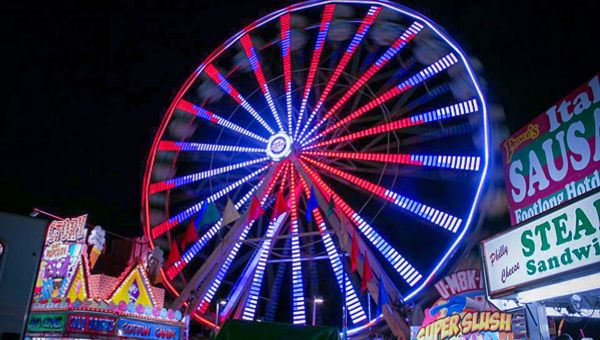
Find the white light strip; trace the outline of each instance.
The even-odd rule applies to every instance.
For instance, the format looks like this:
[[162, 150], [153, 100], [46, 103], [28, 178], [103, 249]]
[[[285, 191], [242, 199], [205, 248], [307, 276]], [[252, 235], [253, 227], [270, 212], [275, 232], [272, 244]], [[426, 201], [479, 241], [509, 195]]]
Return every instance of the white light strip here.
[[261, 289], [267, 261], [270, 254], [272, 239], [279, 229], [282, 223], [287, 216], [286, 212], [270, 223], [265, 235], [265, 239], [262, 243], [258, 253], [254, 255], [259, 257], [258, 263], [256, 267], [249, 293], [244, 309], [242, 318], [245, 320], [254, 320], [256, 310]]

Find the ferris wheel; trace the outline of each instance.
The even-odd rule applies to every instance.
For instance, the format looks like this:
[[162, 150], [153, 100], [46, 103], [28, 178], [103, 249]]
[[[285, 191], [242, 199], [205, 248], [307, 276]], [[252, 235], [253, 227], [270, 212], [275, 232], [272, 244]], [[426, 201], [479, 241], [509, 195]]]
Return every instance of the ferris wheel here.
[[250, 24], [211, 53], [181, 87], [163, 119], [150, 152], [143, 184], [143, 222], [152, 247], [164, 249], [167, 258], [161, 271], [165, 287], [178, 297], [174, 304], [187, 307], [196, 320], [214, 328], [217, 309], [220, 317], [309, 324], [316, 296], [325, 299], [316, 315], [320, 324], [340, 326], [344, 323], [356, 331], [385, 317], [389, 324], [400, 323], [391, 305], [393, 301], [414, 299], [456, 252], [471, 225], [487, 171], [488, 147], [486, 103], [466, 56], [442, 29], [420, 14], [388, 1], [307, 1], [279, 10]]

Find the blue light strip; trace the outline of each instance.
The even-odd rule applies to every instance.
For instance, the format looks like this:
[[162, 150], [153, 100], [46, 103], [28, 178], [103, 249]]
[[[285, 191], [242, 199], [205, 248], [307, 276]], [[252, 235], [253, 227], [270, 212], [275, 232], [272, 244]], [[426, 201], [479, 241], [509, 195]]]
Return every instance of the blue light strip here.
[[475, 156], [466, 156], [444, 155], [422, 155], [419, 154], [415, 155], [411, 155], [411, 161], [418, 162], [422, 163], [422, 165], [427, 166], [463, 170], [478, 171], [480, 167], [480, 163], [481, 157]]
[[[345, 298], [347, 307], [353, 323], [356, 324], [366, 319], [365, 311], [357, 296], [356, 292], [347, 274], [343, 272], [343, 268], [338, 251], [335, 247], [331, 236], [328, 231], [322, 215], [318, 208], [311, 211], [314, 217], [318, 227], [334, 273], [339, 286], [340, 292], [344, 293], [344, 282], [346, 287], [346, 294]], [[305, 195], [310, 196], [310, 190], [308, 185], [301, 175], [299, 178], [304, 189]]]
[[259, 141], [265, 143], [269, 142], [264, 138], [235, 124], [228, 120], [199, 106], [193, 104], [184, 100], [181, 100], [177, 108], [185, 112], [187, 112], [212, 123], [219, 125], [228, 129]]
[[283, 131], [283, 127], [276, 109], [267, 83], [263, 73], [261, 65], [256, 52], [249, 35], [244, 35], [241, 40], [244, 50], [248, 59], [253, 70], [262, 92], [275, 119], [278, 127], [280, 131]]
[[[195, 152], [231, 152], [254, 153], [263, 153], [267, 150], [264, 148], [244, 147], [232, 145], [225, 145], [213, 144], [201, 143], [183, 142], [179, 142], [161, 141], [161, 144], [159, 144], [159, 150], [163, 151], [168, 150], [178, 151]], [[171, 148], [170, 144], [174, 144]]]
[[328, 118], [336, 112], [361, 88], [384, 66], [417, 35], [424, 26], [418, 22], [414, 22], [369, 68], [360, 77], [348, 90], [327, 112], [312, 128], [303, 139], [309, 138]]
[[351, 281], [347, 274], [343, 272], [343, 267], [339, 255], [333, 243], [331, 236], [328, 232], [325, 223], [321, 222], [319, 226], [324, 244], [330, 260], [331, 265], [337, 280], [340, 291], [344, 292], [344, 281], [346, 288], [346, 304], [353, 323], [358, 324], [366, 319], [365, 311], [358, 298], [355, 290], [351, 283]]
[[301, 156], [302, 159], [327, 171], [353, 185], [355, 185], [365, 190], [391, 202], [403, 209], [408, 211], [435, 224], [455, 233], [461, 223], [461, 219], [444, 212], [438, 210], [420, 202], [397, 193], [378, 185], [325, 164], [305, 156]]
[[254, 224], [256, 220], [253, 220], [245, 226], [243, 231], [236, 243], [230, 252], [227, 257], [214, 279], [205, 295], [201, 304], [200, 305], [200, 309], [204, 306], [208, 306], [214, 297], [214, 296], [223, 280], [238, 252], [241, 247], [242, 243], [246, 238], [250, 230]]
[[423, 276], [392, 246], [377, 233], [369, 224], [329, 187], [325, 183], [316, 172], [308, 168], [301, 160], [300, 164], [324, 194], [332, 197], [337, 205], [352, 221], [366, 238], [383, 256], [409, 285], [414, 286]]
[[269, 156], [256, 159], [242, 162], [235, 164], [222, 167], [192, 174], [168, 180], [164, 181], [170, 188], [177, 187], [201, 180], [225, 173], [231, 171], [246, 167], [255, 164], [267, 161], [269, 160]]
[[156, 226], [151, 229], [152, 235], [155, 238], [161, 235], [180, 223], [190, 218], [202, 209], [203, 206], [208, 202], [212, 202], [221, 197], [230, 191], [251, 179], [268, 168], [272, 163], [258, 170], [233, 183], [219, 191], [208, 197], [205, 201], [201, 201]]
[[314, 80], [316, 72], [324, 45], [335, 9], [335, 4], [327, 4], [324, 8], [320, 26], [312, 56], [305, 86], [305, 88], [297, 122], [294, 133], [294, 140], [298, 135], [303, 116], [307, 106], [308, 97], [309, 97]]
[[307, 121], [304, 125], [299, 135], [300, 141], [304, 140], [303, 136], [312, 121], [340, 76], [356, 50], [368, 32], [372, 24], [381, 10], [381, 7], [375, 6], [371, 6], [362, 22], [343, 55], [339, 63], [336, 67], [326, 86], [315, 105]]
[[426, 80], [434, 76], [455, 64], [459, 61], [452, 52], [425, 68], [380, 96], [374, 99], [357, 110], [351, 113], [341, 120], [326, 129], [310, 139], [307, 139], [308, 135], [301, 139], [300, 145], [304, 146], [320, 138], [330, 132], [370, 110], [403, 93], [407, 90], [421, 84]]
[[[315, 148], [361, 138], [373, 135], [401, 129], [409, 127], [457, 117], [475, 112], [479, 110], [479, 106], [476, 99], [472, 99], [466, 101], [411, 116], [356, 132], [346, 135], [326, 140], [313, 144], [307, 145], [303, 150], [310, 150]], [[316, 136], [305, 142], [308, 144], [319, 138]]]
[[[225, 261], [219, 270], [216, 276], [204, 297], [202, 297], [203, 301], [200, 305], [200, 309], [205, 308], [209, 305], [223, 280], [237, 254], [242, 244], [256, 220], [252, 220], [247, 223], [236, 243], [228, 255]], [[273, 179], [266, 189], [265, 188], [264, 196], [260, 201], [261, 206], [264, 206], [275, 183], [282, 171], [277, 171]], [[236, 209], [240, 208], [242, 204], [236, 204]], [[248, 198], [246, 201], [252, 196], [247, 194]]]
[[365, 237], [369, 240], [371, 244], [375, 246], [383, 256], [411, 287], [415, 285], [423, 276], [410, 264], [386, 241], [356, 212], [350, 217], [355, 221], [358, 228]]
[[462, 220], [456, 217], [404, 196], [387, 189], [385, 192], [385, 196], [389, 198], [392, 203], [421, 217], [454, 233], [457, 231], [461, 224]]
[[207, 65], [205, 69], [206, 74], [217, 83], [220, 88], [227, 93], [239, 104], [253, 117], [269, 132], [273, 135], [275, 133], [271, 127], [266, 123], [258, 113], [247, 101], [227, 80], [213, 65]]
[[[222, 225], [222, 217], [219, 221], [212, 225], [202, 237], [197, 241], [183, 254], [182, 259], [187, 265], [202, 249], [214, 235], [218, 232]], [[268, 168], [267, 166], [262, 168], [227, 187], [228, 191], [219, 193], [222, 196], [232, 190]], [[234, 204], [235, 208], [238, 209], [248, 201], [257, 189], [261, 186], [264, 181], [264, 179], [249, 190], [238, 202]], [[209, 202], [215, 201], [215, 198], [211, 197]], [[176, 268], [178, 263], [175, 263]]]

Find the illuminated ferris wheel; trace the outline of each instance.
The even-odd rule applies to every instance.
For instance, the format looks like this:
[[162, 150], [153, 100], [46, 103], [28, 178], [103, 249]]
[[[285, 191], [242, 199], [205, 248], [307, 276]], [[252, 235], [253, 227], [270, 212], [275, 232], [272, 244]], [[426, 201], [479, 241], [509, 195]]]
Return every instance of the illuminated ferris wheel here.
[[325, 300], [318, 313], [319, 324], [339, 326], [344, 322], [343, 307], [347, 310], [347, 323], [354, 331], [383, 316], [393, 325], [396, 313], [380, 301], [412, 300], [445, 265], [470, 227], [488, 166], [486, 103], [465, 55], [443, 30], [418, 13], [386, 1], [308, 1], [285, 8], [253, 22], [212, 52], [182, 86], [165, 115], [150, 152], [143, 184], [143, 216], [145, 232], [153, 247], [164, 248], [167, 259], [161, 272], [168, 289], [177, 296], [176, 305], [186, 305], [198, 321], [214, 327], [216, 309], [221, 317], [309, 324], [316, 296]]

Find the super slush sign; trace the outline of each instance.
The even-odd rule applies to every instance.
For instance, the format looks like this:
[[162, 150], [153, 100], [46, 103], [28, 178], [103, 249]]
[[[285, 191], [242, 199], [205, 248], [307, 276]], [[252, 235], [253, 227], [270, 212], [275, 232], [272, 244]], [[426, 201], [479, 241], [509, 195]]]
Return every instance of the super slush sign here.
[[586, 266], [600, 262], [600, 192], [595, 193], [572, 204], [489, 240], [483, 241], [482, 247], [489, 295], [493, 296], [520, 286], [524, 286], [536, 281], [582, 268]]
[[600, 101], [600, 87], [599, 74], [574, 91], [568, 96], [539, 116], [502, 143], [502, 149], [505, 176], [511, 221], [513, 225], [519, 224], [586, 193], [600, 187]]

